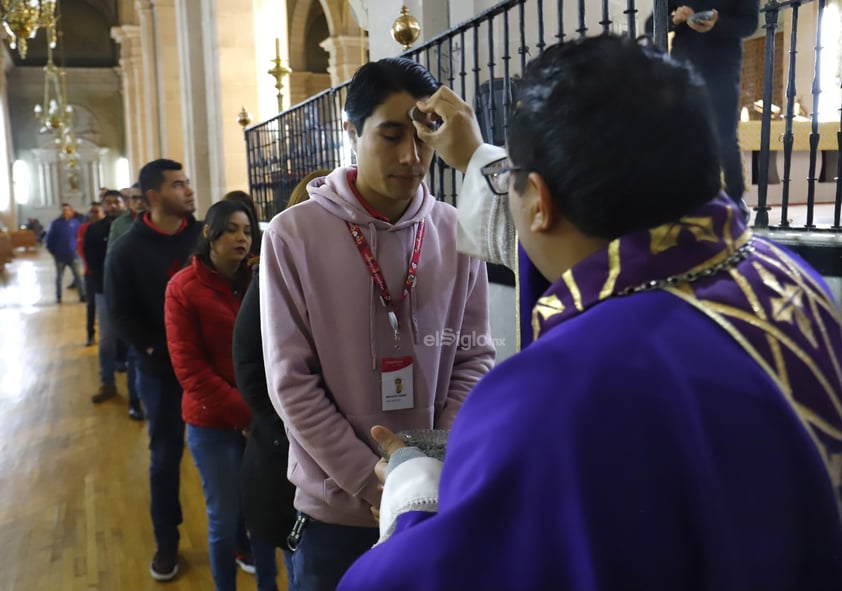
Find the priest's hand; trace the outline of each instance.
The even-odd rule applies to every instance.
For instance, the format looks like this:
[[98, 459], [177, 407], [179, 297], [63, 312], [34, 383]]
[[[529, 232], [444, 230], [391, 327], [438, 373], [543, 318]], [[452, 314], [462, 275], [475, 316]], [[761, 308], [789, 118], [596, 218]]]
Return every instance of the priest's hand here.
[[[449, 165], [463, 172], [466, 170], [473, 154], [483, 141], [480, 129], [472, 107], [446, 86], [442, 86], [428, 99], [416, 102], [416, 115], [412, 119], [419, 139], [433, 147], [441, 158]], [[426, 116], [418, 116], [417, 111]], [[434, 123], [441, 123], [437, 127]]]
[[389, 457], [397, 450], [406, 446], [400, 438], [388, 429], [380, 425], [375, 425], [371, 430], [371, 436], [378, 444], [383, 456], [375, 465], [374, 472], [381, 484], [385, 483]]

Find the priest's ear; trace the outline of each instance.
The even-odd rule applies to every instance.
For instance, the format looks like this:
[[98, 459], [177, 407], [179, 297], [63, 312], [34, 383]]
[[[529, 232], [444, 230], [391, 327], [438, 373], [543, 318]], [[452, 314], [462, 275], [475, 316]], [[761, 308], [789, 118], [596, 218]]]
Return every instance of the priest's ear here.
[[532, 195], [533, 199], [529, 203], [530, 217], [529, 221], [531, 231], [538, 233], [551, 231], [558, 220], [558, 212], [551, 193], [543, 177], [538, 172], [530, 172], [527, 179], [526, 188], [526, 192]]
[[346, 133], [350, 142], [352, 150], [356, 153], [357, 149], [357, 145], [358, 135], [357, 130], [355, 125], [349, 121], [345, 121], [343, 126]]

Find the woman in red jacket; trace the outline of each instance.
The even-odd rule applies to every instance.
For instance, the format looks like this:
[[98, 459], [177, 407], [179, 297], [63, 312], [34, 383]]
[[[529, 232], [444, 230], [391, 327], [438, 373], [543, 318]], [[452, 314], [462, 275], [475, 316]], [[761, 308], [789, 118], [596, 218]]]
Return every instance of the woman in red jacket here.
[[[234, 322], [250, 279], [247, 259], [252, 243], [252, 232], [256, 224], [245, 205], [235, 201], [219, 201], [209, 209], [196, 252], [187, 266], [172, 277], [167, 287], [165, 309], [168, 348], [176, 375], [183, 388], [182, 414], [187, 426], [187, 443], [201, 477], [208, 515], [208, 532], [211, 569], [217, 591], [234, 591], [236, 587], [236, 553], [249, 549], [240, 507], [240, 472], [245, 443], [244, 430], [248, 427], [252, 414], [236, 387], [233, 365], [232, 344]], [[270, 559], [274, 565], [274, 549], [254, 542], [253, 552], [260, 591], [276, 591], [275, 580], [260, 566]]]

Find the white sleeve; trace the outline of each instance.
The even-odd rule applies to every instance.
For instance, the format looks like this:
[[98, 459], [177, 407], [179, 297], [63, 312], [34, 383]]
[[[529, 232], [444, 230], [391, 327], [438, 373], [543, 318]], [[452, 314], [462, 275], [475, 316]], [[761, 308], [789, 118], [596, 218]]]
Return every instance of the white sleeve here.
[[466, 171], [461, 191], [457, 200], [457, 248], [460, 252], [493, 263], [502, 264], [511, 269], [515, 268], [517, 252], [517, 240], [515, 230], [508, 207], [508, 197], [493, 194], [481, 171], [482, 167], [506, 157], [505, 149], [484, 143], [474, 153]]
[[420, 457], [404, 461], [390, 472], [386, 480], [381, 501], [379, 526], [380, 532], [379, 544], [387, 540], [394, 531], [397, 519], [401, 514], [414, 511], [421, 511], [436, 513], [438, 509], [438, 489], [443, 463], [439, 460], [428, 457]]

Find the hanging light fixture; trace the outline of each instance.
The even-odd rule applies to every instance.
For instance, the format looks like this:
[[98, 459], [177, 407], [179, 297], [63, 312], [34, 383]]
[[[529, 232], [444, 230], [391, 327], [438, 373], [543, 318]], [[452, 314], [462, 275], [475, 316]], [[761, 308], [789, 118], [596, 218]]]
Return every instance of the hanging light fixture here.
[[55, 12], [56, 0], [0, 0], [0, 17], [4, 28], [11, 39], [10, 47], [17, 50], [21, 58], [25, 60], [28, 47], [28, 40], [34, 38], [39, 28], [48, 28], [48, 44], [54, 49], [57, 41], [55, 33]]
[[[52, 135], [54, 144], [59, 153], [60, 159], [64, 162], [67, 169], [77, 168], [79, 161], [78, 149], [80, 141], [75, 135], [73, 123], [73, 108], [67, 101], [65, 74], [54, 62], [54, 50], [57, 44], [50, 42], [47, 47], [47, 62], [43, 69], [45, 73], [43, 103], [34, 105], [34, 114], [42, 126], [39, 133]], [[47, 26], [48, 39], [58, 39], [57, 22], [54, 18]]]
[[72, 117], [72, 107], [67, 103], [65, 90], [64, 73], [55, 65], [53, 57], [53, 48], [48, 46], [47, 50], [48, 54], [47, 62], [43, 69], [45, 73], [43, 103], [35, 105], [34, 110], [35, 117], [43, 124], [40, 133], [45, 133], [49, 132], [58, 135], [70, 124]]

